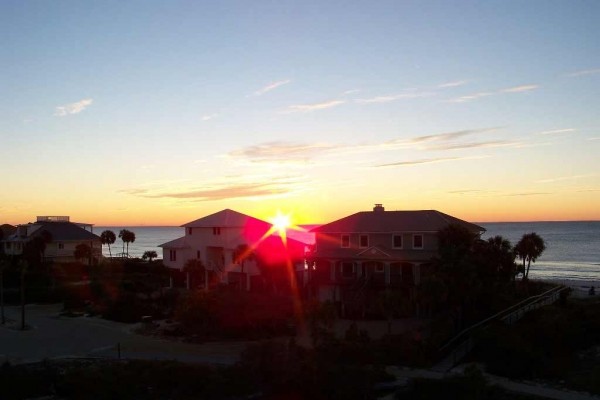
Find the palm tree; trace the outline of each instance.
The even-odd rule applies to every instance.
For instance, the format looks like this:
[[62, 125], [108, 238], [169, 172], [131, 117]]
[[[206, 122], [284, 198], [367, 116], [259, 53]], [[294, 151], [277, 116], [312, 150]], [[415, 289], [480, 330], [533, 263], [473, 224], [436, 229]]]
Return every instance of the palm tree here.
[[106, 230], [102, 232], [100, 236], [102, 245], [108, 245], [109, 250], [109, 254], [112, 262], [112, 255], [110, 245], [115, 243], [114, 242], [116, 241], [116, 237], [114, 232], [110, 230]]
[[156, 252], [156, 251], [151, 250], [153, 251], [145, 251], [142, 257], [144, 260], [148, 259], [151, 264], [152, 262], [152, 260], [158, 256]]
[[85, 244], [86, 243], [82, 243], [77, 245], [74, 252], [74, 256], [77, 260], [86, 258], [90, 259], [91, 255], [92, 255], [92, 251], [89, 245]]
[[[527, 280], [531, 262], [535, 262], [544, 251], [546, 247], [544, 240], [534, 232], [530, 233], [524, 234], [520, 241], [516, 245], [514, 249], [516, 256], [523, 261], [523, 279]], [[525, 269], [525, 264], [527, 261], [527, 266]]]
[[120, 231], [119, 236], [122, 240], [123, 242], [123, 253], [125, 253], [125, 243], [127, 246], [127, 250], [126, 254], [128, 258], [129, 256], [128, 249], [129, 243], [131, 243], [135, 242], [136, 236], [135, 238], [135, 233], [126, 229], [124, 229]]
[[514, 280], [515, 272], [515, 253], [510, 241], [498, 235], [497, 236], [489, 238], [486, 243], [488, 251], [486, 253], [488, 260], [493, 263], [496, 269], [494, 272], [498, 274], [503, 278], [509, 280]]

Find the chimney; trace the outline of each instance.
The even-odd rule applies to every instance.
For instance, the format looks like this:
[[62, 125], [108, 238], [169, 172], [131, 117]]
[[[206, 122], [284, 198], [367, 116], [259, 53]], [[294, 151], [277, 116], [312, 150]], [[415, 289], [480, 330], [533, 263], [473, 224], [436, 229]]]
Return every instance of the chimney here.
[[376, 203], [374, 209], [373, 207], [373, 212], [384, 212], [385, 210], [382, 204], [378, 203]]

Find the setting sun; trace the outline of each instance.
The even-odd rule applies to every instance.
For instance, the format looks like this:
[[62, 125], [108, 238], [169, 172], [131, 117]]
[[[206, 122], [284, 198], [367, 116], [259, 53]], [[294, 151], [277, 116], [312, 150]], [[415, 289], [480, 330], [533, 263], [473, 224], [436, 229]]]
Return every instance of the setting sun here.
[[273, 225], [273, 229], [278, 232], [281, 236], [285, 235], [286, 229], [290, 227], [291, 225], [291, 219], [289, 215], [285, 215], [278, 212], [276, 216], [271, 219], [270, 221]]

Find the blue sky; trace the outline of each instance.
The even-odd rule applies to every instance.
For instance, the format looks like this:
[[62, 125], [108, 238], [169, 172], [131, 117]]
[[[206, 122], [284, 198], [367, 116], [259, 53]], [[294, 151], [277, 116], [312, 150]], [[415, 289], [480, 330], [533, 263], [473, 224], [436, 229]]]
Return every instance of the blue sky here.
[[384, 202], [391, 209], [434, 208], [472, 220], [600, 219], [600, 173], [597, 158], [600, 133], [600, 5], [597, 1], [375, 2], [234, 2], [3, 1], [0, 6], [0, 120], [1, 156], [7, 189], [0, 196], [0, 216], [9, 223], [25, 222], [38, 214], [72, 214], [101, 223], [178, 224], [227, 207], [264, 217], [278, 209], [296, 214], [300, 222], [323, 222]]

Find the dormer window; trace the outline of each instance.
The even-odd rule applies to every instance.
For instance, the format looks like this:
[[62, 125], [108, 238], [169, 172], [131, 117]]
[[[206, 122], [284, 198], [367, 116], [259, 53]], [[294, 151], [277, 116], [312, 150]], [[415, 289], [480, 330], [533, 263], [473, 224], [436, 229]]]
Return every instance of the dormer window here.
[[365, 248], [369, 247], [369, 236], [367, 235], [360, 235], [359, 240], [359, 245], [361, 248]]
[[413, 235], [413, 249], [423, 249], [423, 235], [421, 234], [417, 234]]
[[350, 246], [350, 236], [348, 235], [341, 235], [341, 247], [344, 248], [349, 248]]

